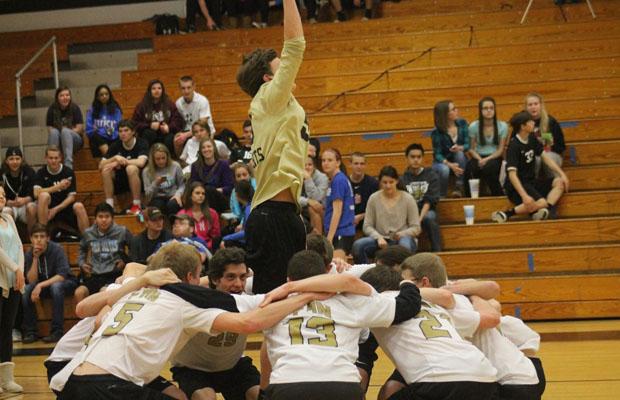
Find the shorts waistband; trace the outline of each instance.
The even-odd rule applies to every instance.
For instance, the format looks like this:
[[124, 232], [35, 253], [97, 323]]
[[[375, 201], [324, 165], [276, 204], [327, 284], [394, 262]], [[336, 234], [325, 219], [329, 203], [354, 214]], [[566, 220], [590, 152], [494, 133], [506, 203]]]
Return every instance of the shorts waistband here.
[[268, 200], [256, 206], [255, 210], [262, 209], [268, 209], [286, 211], [291, 211], [296, 212], [297, 208], [296, 204], [288, 202], [276, 201], [272, 200]]

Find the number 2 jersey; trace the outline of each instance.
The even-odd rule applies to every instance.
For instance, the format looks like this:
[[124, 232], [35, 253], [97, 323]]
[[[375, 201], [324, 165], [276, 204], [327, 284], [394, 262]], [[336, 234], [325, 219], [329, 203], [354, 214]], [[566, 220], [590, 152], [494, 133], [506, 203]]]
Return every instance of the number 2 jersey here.
[[387, 327], [393, 323], [395, 316], [396, 302], [394, 297], [375, 293], [371, 296], [349, 295], [338, 295], [323, 301], [314, 301], [294, 313], [290, 314], [269, 330], [264, 331], [268, 354], [272, 367], [270, 383], [275, 384], [285, 383], [333, 381], [340, 382], [360, 382], [360, 376], [354, 364], [358, 356], [358, 343], [362, 329], [366, 327]]
[[[453, 382], [460, 381], [483, 382], [496, 382], [496, 370], [482, 352], [469, 342], [462, 338], [452, 324], [451, 318], [446, 309], [428, 302], [422, 301], [421, 310], [414, 318], [397, 325], [386, 328], [375, 328], [371, 330], [380, 346], [392, 361], [407, 383], [422, 382]], [[386, 294], [395, 295], [397, 292], [386, 292]]]
[[218, 334], [211, 329], [214, 319], [226, 310], [236, 311], [235, 301], [231, 295], [188, 284], [167, 285], [165, 289], [145, 288], [127, 295], [117, 302], [92, 337], [87, 347], [74, 358], [69, 365], [53, 378], [50, 387], [60, 391], [75, 368], [84, 362], [88, 362], [101, 368], [113, 375], [141, 386], [157, 377], [167, 361], [183, 347], [191, 337], [199, 332]]
[[[198, 333], [175, 355], [171, 361], [173, 366], [185, 367], [206, 372], [213, 372], [224, 371], [232, 369], [243, 355], [246, 345], [247, 335], [228, 332], [223, 332], [216, 336], [211, 336], [206, 333]], [[233, 295], [239, 312], [245, 312], [257, 309], [264, 298], [264, 295]]]
[[252, 209], [286, 189], [290, 189], [293, 199], [299, 199], [302, 192], [304, 164], [306, 159], [309, 134], [304, 110], [292, 94], [295, 79], [303, 58], [305, 47], [305, 40], [302, 36], [285, 41], [281, 56], [281, 63], [272, 80], [263, 84], [252, 100], [249, 111], [254, 135], [252, 147], [252, 156], [255, 167], [254, 174], [257, 184], [252, 203]]

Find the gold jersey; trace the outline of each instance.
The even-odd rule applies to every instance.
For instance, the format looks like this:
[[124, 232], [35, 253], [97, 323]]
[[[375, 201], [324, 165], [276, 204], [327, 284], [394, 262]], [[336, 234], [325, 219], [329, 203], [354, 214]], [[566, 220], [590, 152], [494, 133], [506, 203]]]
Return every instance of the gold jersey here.
[[305, 40], [302, 36], [285, 41], [281, 56], [281, 63], [272, 80], [263, 84], [253, 99], [249, 110], [254, 136], [252, 151], [257, 187], [252, 203], [253, 208], [266, 201], [288, 188], [295, 199], [299, 200], [302, 190], [304, 165], [307, 154], [309, 135], [305, 112], [292, 94], [295, 79], [301, 63], [305, 47]]

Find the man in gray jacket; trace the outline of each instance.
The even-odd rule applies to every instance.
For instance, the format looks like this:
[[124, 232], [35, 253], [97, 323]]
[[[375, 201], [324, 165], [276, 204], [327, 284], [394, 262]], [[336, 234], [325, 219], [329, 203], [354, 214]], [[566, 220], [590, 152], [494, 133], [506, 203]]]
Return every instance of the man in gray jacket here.
[[75, 291], [76, 302], [80, 301], [89, 295], [98, 292], [104, 286], [114, 282], [116, 278], [122, 274], [125, 264], [128, 260], [126, 250], [131, 240], [132, 236], [126, 227], [114, 223], [114, 210], [108, 203], [100, 203], [95, 210], [95, 224], [85, 231], [80, 244], [80, 250], [78, 262], [81, 272], [81, 284]]

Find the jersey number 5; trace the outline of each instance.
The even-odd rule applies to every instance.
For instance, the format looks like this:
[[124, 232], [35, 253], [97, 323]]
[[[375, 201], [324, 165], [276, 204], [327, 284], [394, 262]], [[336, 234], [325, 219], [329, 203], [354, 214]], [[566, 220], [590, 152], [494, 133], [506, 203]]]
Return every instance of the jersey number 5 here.
[[[319, 337], [311, 338], [307, 338], [307, 344], [334, 347], [338, 347], [337, 338], [336, 340], [334, 321], [331, 319], [316, 316], [308, 319], [306, 323], [306, 328], [314, 331], [318, 334], [324, 336], [324, 339]], [[291, 341], [291, 345], [301, 345], [305, 342], [301, 332], [304, 318], [293, 318], [288, 321], [289, 329], [289, 334]]]
[[109, 326], [103, 331], [102, 336], [110, 336], [118, 334], [128, 323], [132, 321], [133, 317], [133, 313], [140, 311], [144, 304], [140, 303], [126, 303], [116, 315], [114, 318], [115, 323]]

